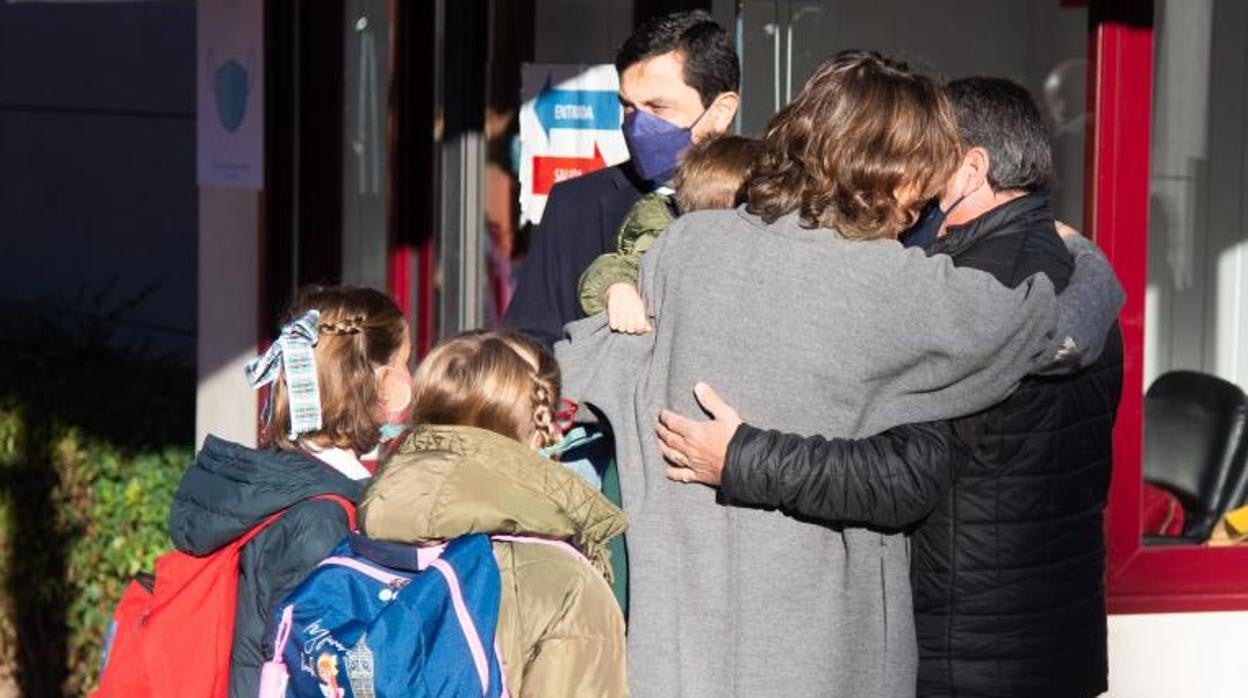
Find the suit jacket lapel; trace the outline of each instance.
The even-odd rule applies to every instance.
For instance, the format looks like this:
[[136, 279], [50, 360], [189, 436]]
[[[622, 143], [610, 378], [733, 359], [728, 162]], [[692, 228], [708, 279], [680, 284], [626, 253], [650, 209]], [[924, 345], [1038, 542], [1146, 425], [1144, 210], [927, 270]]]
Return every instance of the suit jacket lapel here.
[[598, 213], [600, 241], [603, 253], [616, 250], [618, 228], [634, 203], [644, 194], [625, 174], [623, 166], [612, 167], [611, 185], [613, 190], [598, 200]]

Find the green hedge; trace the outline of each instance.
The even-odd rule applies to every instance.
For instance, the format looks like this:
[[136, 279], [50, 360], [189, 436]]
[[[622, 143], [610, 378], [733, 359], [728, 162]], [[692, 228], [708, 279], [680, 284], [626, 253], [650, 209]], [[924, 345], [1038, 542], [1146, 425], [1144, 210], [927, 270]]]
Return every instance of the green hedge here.
[[23, 335], [0, 336], [0, 575], [0, 693], [7, 677], [16, 682], [25, 696], [82, 695], [95, 686], [103, 635], [123, 587], [134, 573], [151, 568], [155, 556], [168, 549], [167, 516], [172, 494], [192, 454], [194, 379], [192, 368], [177, 361], [118, 346], [99, 325], [65, 327], [31, 314], [16, 319], [0, 313], [0, 326], [25, 328]]
[[191, 454], [185, 449], [169, 448], [159, 452], [125, 454], [107, 443], [93, 442], [70, 429], [55, 441], [55, 461], [61, 481], [55, 496], [69, 543], [65, 579], [69, 596], [67, 612], [67, 692], [76, 696], [94, 685], [101, 651], [101, 641], [114, 607], [127, 581], [140, 571], [152, 569], [155, 557], [170, 548], [166, 520], [172, 496]]
[[[17, 652], [17, 636], [12, 595], [8, 593], [10, 576], [9, 535], [10, 523], [13, 513], [10, 503], [11, 498], [7, 488], [0, 488], [0, 585], [0, 630], [0, 695], [10, 695], [15, 688]], [[0, 410], [0, 471], [7, 475], [20, 461], [22, 446], [23, 421], [19, 413]]]

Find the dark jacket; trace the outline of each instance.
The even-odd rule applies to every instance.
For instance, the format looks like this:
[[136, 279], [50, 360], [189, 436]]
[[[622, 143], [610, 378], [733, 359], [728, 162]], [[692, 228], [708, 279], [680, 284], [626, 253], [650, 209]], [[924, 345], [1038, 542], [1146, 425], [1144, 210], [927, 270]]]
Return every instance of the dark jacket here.
[[598, 256], [615, 250], [617, 230], [632, 206], [652, 187], [635, 177], [627, 162], [559, 183], [551, 191], [512, 299], [503, 321], [504, 326], [522, 331], [551, 345], [563, 337], [563, 325], [586, 316], [580, 310], [578, 286], [581, 275]]
[[[827, 521], [846, 521], [901, 528], [913, 523], [912, 582], [920, 657], [919, 696], [1094, 696], [1107, 689], [1103, 514], [1111, 466], [1111, 431], [1122, 387], [1122, 339], [1115, 325], [1097, 361], [1075, 376], [1027, 378], [1014, 395], [988, 410], [941, 425], [906, 425], [862, 441], [807, 439], [743, 426], [730, 444], [720, 497], [727, 503], [769, 506]], [[954, 227], [929, 252], [950, 254], [957, 265], [983, 269], [1011, 287], [1040, 270], [1061, 290], [1072, 273], [1071, 257], [1055, 231], [1047, 197], [1038, 193], [1002, 205], [965, 226]]]
[[208, 436], [200, 453], [179, 484], [170, 512], [170, 534], [178, 551], [204, 556], [233, 541], [274, 512], [290, 507], [284, 515], [242, 549], [230, 682], [230, 698], [254, 698], [258, 693], [259, 672], [270, 638], [265, 637], [276, 606], [348, 532], [348, 520], [342, 508], [333, 501], [301, 501], [320, 494], [336, 494], [358, 503], [366, 483], [354, 481], [309, 455], [271, 450], [256, 450]]

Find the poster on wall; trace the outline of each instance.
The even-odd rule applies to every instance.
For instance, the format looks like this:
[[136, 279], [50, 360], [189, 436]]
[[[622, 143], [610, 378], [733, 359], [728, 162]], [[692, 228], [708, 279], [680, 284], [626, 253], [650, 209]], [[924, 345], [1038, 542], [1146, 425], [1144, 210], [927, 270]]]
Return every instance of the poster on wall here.
[[263, 189], [263, 129], [264, 125], [263, 42], [263, 3], [252, 0], [197, 0], [197, 179], [200, 186], [252, 189]]
[[614, 65], [525, 64], [522, 68], [522, 108], [520, 114], [520, 194], [521, 222], [539, 223], [550, 191], [556, 183], [628, 160], [628, 152], [620, 130], [623, 113], [618, 98], [618, 79]]

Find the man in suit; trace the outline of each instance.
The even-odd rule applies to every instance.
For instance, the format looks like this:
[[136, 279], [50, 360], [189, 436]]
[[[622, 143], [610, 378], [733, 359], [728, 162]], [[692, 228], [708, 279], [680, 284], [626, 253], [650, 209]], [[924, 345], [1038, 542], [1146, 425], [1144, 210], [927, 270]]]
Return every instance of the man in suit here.
[[598, 255], [614, 250], [617, 229], [632, 206], [644, 194], [665, 185], [675, 169], [678, 155], [691, 144], [730, 130], [739, 104], [740, 63], [731, 38], [705, 11], [687, 11], [655, 18], [642, 25], [619, 49], [615, 62], [620, 79], [619, 97], [624, 110], [623, 132], [630, 152], [630, 161], [557, 184], [551, 191], [504, 324], [552, 344], [561, 337], [563, 325], [582, 317], [578, 297], [578, 282], [582, 273]]

